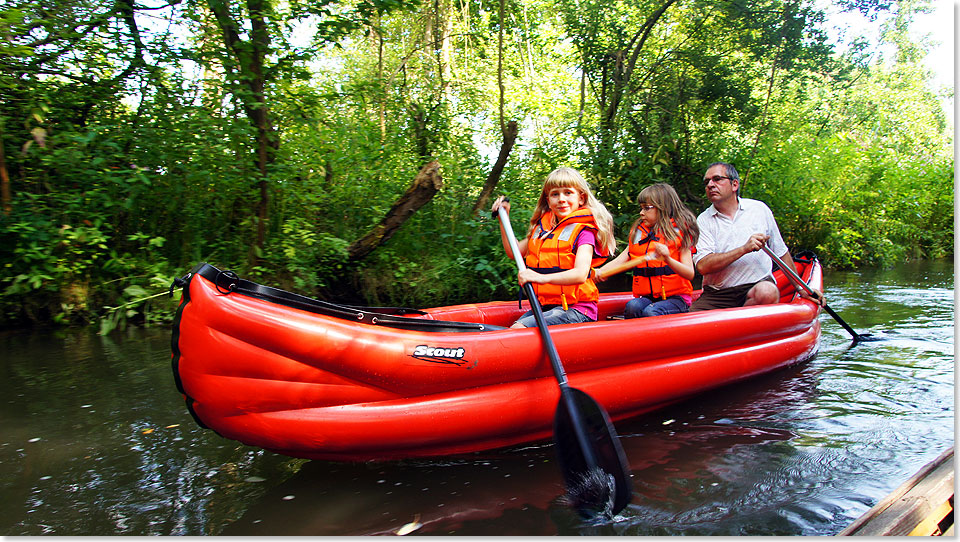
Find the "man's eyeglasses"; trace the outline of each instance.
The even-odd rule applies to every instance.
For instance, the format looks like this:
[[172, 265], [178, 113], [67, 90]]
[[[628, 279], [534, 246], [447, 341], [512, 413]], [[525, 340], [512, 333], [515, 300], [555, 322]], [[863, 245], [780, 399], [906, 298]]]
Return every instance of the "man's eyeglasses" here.
[[641, 204], [640, 209], [644, 211], [650, 211], [657, 208], [653, 205]]
[[722, 176], [714, 176], [712, 177], [703, 179], [705, 185], [709, 184], [712, 180], [714, 183], [718, 183], [723, 180], [731, 180], [731, 178], [730, 177]]

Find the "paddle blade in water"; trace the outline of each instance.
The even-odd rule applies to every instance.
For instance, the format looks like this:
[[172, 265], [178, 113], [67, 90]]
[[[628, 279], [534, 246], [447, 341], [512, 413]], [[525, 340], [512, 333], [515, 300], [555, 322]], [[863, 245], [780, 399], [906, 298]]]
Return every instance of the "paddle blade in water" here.
[[576, 423], [562, 397], [557, 409], [554, 425], [558, 456], [567, 489], [566, 500], [585, 517], [616, 514], [629, 504], [632, 497], [632, 485], [625, 455], [609, 417], [602, 407], [587, 394], [577, 389], [566, 387], [562, 392], [570, 395], [577, 410], [577, 417], [586, 434], [587, 443], [595, 457], [596, 465], [590, 465], [577, 436]]
[[576, 476], [576, 481], [567, 483], [567, 493], [561, 498], [562, 502], [576, 509], [585, 519], [608, 519], [613, 517], [615, 505], [616, 485], [614, 477], [599, 468], [595, 467]]

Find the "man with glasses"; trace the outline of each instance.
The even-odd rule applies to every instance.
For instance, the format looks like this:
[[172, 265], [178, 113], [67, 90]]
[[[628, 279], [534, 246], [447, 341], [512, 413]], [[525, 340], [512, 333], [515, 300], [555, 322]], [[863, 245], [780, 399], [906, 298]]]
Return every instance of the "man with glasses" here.
[[[694, 255], [694, 265], [703, 277], [703, 294], [688, 309], [693, 311], [777, 303], [781, 295], [772, 276], [773, 262], [760, 248], [765, 244], [788, 265], [795, 265], [770, 209], [761, 201], [739, 197], [740, 178], [735, 166], [718, 161], [709, 166], [704, 177], [706, 194], [712, 203], [697, 219], [700, 235]], [[825, 303], [822, 293], [818, 292], [820, 304]]]

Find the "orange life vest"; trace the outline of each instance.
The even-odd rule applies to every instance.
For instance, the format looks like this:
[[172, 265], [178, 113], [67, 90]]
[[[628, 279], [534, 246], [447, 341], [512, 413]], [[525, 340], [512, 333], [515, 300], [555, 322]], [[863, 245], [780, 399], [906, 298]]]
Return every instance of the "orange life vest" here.
[[[528, 238], [528, 252], [525, 258], [525, 262], [528, 268], [543, 274], [555, 273], [574, 268], [576, 257], [574, 250], [574, 244], [579, 234], [586, 228], [600, 230], [591, 212], [588, 208], [581, 208], [569, 215], [552, 228], [554, 214], [550, 212], [544, 214]], [[593, 280], [588, 277], [584, 283], [572, 285], [542, 284], [533, 284], [541, 305], [571, 305], [578, 302], [596, 302], [599, 298], [599, 292]], [[601, 265], [606, 259], [605, 248], [596, 246], [591, 266]], [[596, 256], [598, 252], [605, 255]]]
[[[632, 293], [635, 297], [646, 296], [662, 299], [675, 295], [692, 294], [692, 285], [690, 281], [680, 276], [662, 260], [652, 259], [637, 266], [633, 271]], [[658, 242], [667, 246], [671, 257], [676, 260], [680, 261], [680, 248], [683, 234], [676, 226], [675, 222], [671, 220], [671, 224], [679, 237], [674, 240], [663, 239], [646, 230], [643, 223], [640, 223], [634, 236], [630, 240], [628, 248], [631, 259], [643, 256], [654, 251], [654, 243]]]

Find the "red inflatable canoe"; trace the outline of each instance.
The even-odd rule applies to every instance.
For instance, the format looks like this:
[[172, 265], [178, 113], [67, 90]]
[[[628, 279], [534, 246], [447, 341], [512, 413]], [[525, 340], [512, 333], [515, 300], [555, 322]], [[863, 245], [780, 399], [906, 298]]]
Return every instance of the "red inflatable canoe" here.
[[[225, 437], [285, 455], [314, 459], [351, 460], [394, 459], [470, 452], [550, 439], [559, 390], [537, 329], [506, 329], [528, 306], [517, 301], [462, 305], [414, 311], [364, 308], [331, 304], [250, 282], [202, 263], [175, 284], [183, 286], [183, 296], [172, 332], [173, 370], [178, 387], [197, 422]], [[809, 359], [816, 354], [820, 337], [819, 306], [797, 296], [789, 280], [776, 272], [782, 296], [779, 304], [626, 320], [617, 319], [631, 293], [602, 293], [599, 321], [549, 328], [572, 387], [582, 389], [604, 407], [614, 421], [644, 413], [708, 390]], [[822, 290], [822, 271], [816, 259], [797, 262], [798, 272], [811, 287]]]

